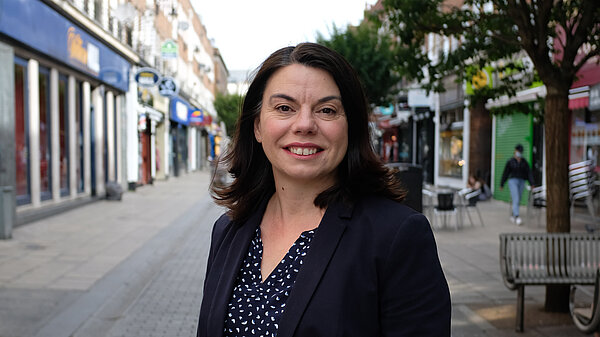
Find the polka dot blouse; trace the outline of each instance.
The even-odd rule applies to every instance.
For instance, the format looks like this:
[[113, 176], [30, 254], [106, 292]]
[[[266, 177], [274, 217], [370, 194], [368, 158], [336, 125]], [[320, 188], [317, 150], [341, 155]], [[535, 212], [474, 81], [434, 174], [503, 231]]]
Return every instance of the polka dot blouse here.
[[228, 311], [225, 321], [224, 336], [228, 337], [241, 336], [276, 336], [278, 327], [279, 321], [285, 309], [287, 299], [293, 287], [298, 272], [309, 249], [310, 243], [314, 236], [315, 230], [304, 231], [291, 247], [287, 253], [263, 283], [260, 270], [263, 249], [260, 231], [258, 226], [255, 236], [251, 242], [248, 253], [243, 262], [236, 281], [228, 307]]

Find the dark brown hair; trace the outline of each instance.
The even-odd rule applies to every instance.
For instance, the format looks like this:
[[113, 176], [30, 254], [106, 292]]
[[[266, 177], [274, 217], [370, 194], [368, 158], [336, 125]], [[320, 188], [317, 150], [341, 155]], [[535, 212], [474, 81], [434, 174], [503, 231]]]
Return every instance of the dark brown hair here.
[[338, 167], [338, 179], [337, 183], [320, 193], [314, 201], [315, 205], [322, 208], [335, 201], [351, 202], [363, 195], [375, 194], [382, 195], [397, 201], [402, 201], [406, 193], [400, 186], [392, 171], [385, 167], [373, 150], [368, 124], [370, 112], [364, 91], [356, 72], [340, 54], [324, 46], [313, 43], [303, 43], [293, 47], [286, 47], [278, 50], [269, 56], [259, 68], [250, 85], [242, 106], [233, 140], [223, 162], [234, 179], [232, 183], [227, 185], [212, 185], [213, 197], [217, 203], [228, 208], [230, 217], [240, 224], [265, 200], [271, 197], [275, 190], [272, 168], [260, 144], [256, 141], [254, 133], [254, 122], [261, 112], [263, 94], [268, 81], [277, 70], [292, 64], [299, 64], [324, 70], [332, 76], [340, 91], [348, 125], [348, 144], [347, 153]]

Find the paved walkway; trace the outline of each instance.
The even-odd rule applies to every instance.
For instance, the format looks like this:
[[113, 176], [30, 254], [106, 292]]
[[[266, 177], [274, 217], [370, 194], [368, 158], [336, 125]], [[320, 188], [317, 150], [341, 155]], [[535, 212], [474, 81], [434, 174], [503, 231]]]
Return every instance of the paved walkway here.
[[[223, 210], [213, 204], [207, 192], [209, 176], [207, 172], [198, 172], [146, 186], [125, 194], [122, 202], [100, 201], [26, 225], [16, 228], [11, 241], [0, 241], [0, 337], [52, 336], [194, 336], [212, 223]], [[499, 232], [544, 231], [543, 224], [537, 225], [537, 217], [519, 227], [508, 221], [508, 205], [497, 200], [478, 203], [486, 225], [477, 224], [456, 230], [441, 229], [435, 232], [441, 260], [450, 286], [453, 304], [452, 336], [582, 336], [573, 326], [567, 314], [551, 314], [543, 312], [544, 287], [526, 287], [525, 334], [514, 333], [516, 293], [505, 288], [500, 275], [498, 260]], [[582, 231], [584, 222], [576, 220], [572, 231]]]
[[[525, 288], [525, 333], [516, 333], [514, 329], [516, 309], [516, 291], [510, 291], [504, 286], [499, 268], [499, 234], [513, 232], [545, 232], [545, 214], [534, 211], [528, 220], [526, 208], [521, 207], [521, 215], [524, 219], [523, 226], [517, 226], [509, 221], [510, 210], [507, 203], [495, 200], [477, 203], [485, 223], [482, 227], [474, 210], [472, 216], [475, 226], [468, 225], [456, 231], [452, 229], [442, 229], [435, 232], [440, 258], [450, 287], [453, 306], [453, 336], [585, 336], [576, 330], [568, 314], [547, 313], [543, 311], [545, 288], [531, 286]], [[572, 223], [572, 231], [584, 231], [584, 225], [588, 218], [577, 214]]]

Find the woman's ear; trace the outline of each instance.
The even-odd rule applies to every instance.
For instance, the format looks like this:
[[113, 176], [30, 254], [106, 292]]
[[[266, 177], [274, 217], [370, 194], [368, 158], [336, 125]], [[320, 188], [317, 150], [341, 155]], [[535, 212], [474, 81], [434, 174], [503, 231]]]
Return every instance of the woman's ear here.
[[254, 122], [254, 131], [255, 137], [258, 143], [261, 143], [262, 141], [262, 139], [260, 129], [259, 118], [256, 118]]

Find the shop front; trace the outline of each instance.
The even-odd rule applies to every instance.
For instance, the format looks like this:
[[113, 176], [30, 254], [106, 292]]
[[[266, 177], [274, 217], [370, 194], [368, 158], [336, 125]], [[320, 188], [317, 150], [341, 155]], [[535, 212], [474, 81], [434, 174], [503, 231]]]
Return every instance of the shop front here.
[[590, 64], [586, 64], [578, 74], [578, 79], [573, 85], [569, 95], [569, 107], [572, 116], [570, 146], [570, 163], [580, 162], [586, 160], [593, 160], [596, 166], [596, 172], [600, 171], [599, 161], [600, 159], [600, 66]]
[[437, 185], [443, 185], [458, 188], [462, 188], [466, 185], [468, 170], [468, 133], [464, 130], [469, 130], [468, 125], [465, 125], [468, 120], [469, 113], [464, 104], [464, 92], [461, 85], [455, 82], [453, 78], [448, 78], [444, 80], [446, 88], [445, 92], [439, 94], [439, 111], [437, 116], [436, 131], [437, 139], [435, 172], [436, 172], [435, 180]]
[[171, 157], [170, 155], [169, 171], [173, 173], [173, 176], [178, 177], [183, 173], [188, 171], [188, 138], [189, 112], [191, 109], [191, 105], [185, 100], [179, 97], [171, 97], [169, 106], [170, 128], [170, 140], [169, 138]]
[[106, 181], [122, 181], [120, 152], [122, 111], [125, 107], [125, 93], [128, 88], [130, 62], [87, 31], [42, 2], [34, 1], [0, 1], [0, 45], [9, 57], [2, 57], [0, 67], [10, 69], [13, 76], [1, 79], [3, 88], [14, 97], [14, 105], [7, 110], [10, 116], [8, 120], [14, 133], [14, 188], [18, 211], [34, 210], [44, 206], [55, 206], [57, 202], [64, 202], [93, 196], [104, 197]]

